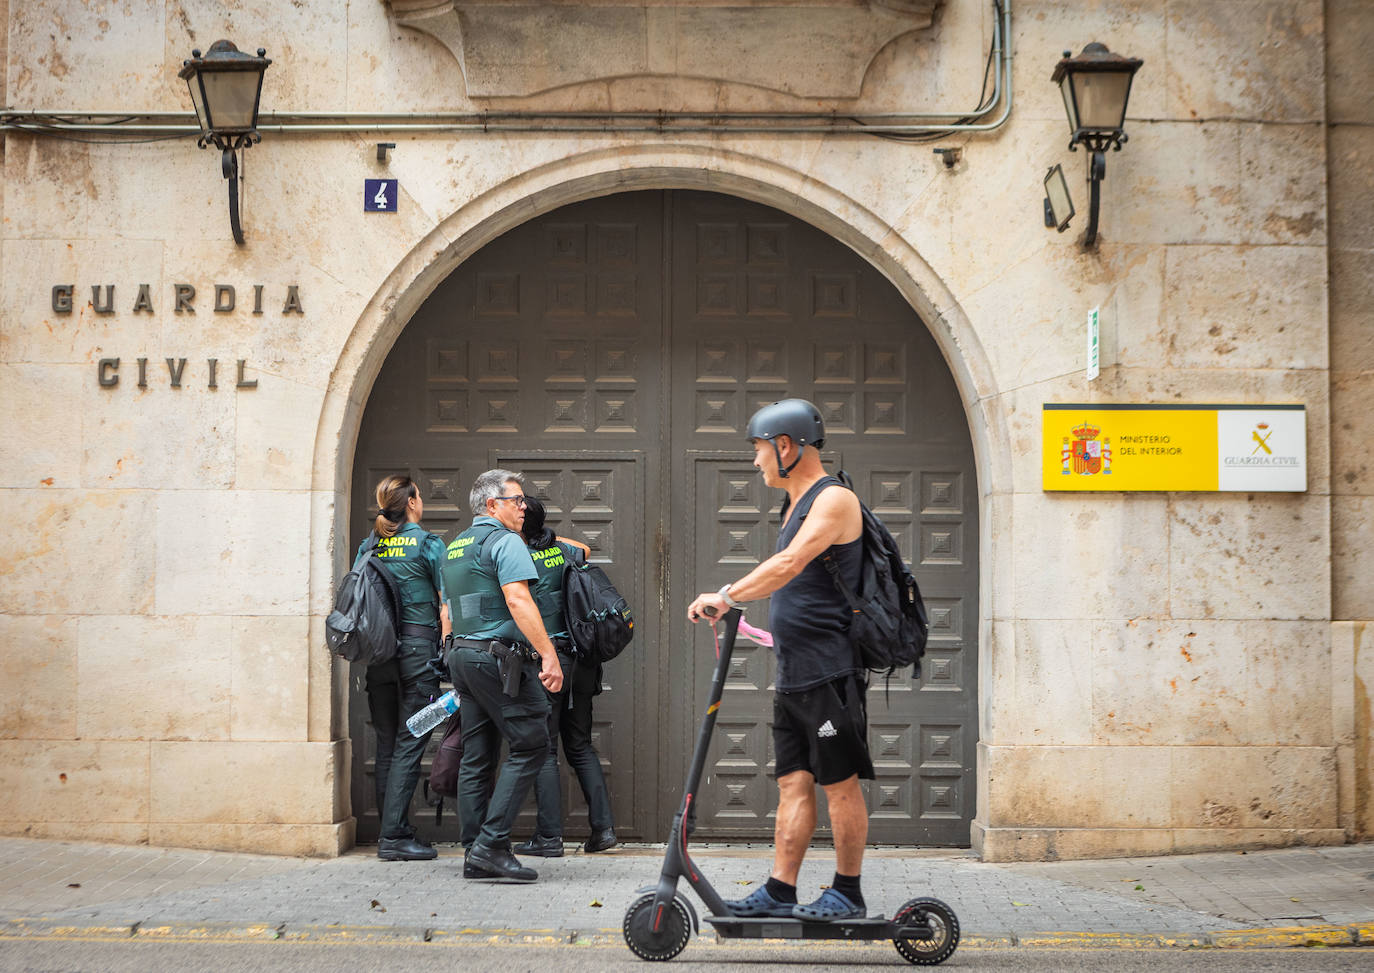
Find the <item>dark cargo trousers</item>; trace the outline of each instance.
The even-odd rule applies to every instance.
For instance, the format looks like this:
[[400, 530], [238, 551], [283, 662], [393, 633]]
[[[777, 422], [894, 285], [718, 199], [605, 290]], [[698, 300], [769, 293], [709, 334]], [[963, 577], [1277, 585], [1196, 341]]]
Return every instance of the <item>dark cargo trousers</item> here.
[[404, 722], [438, 696], [438, 676], [427, 663], [434, 656], [435, 640], [407, 636], [399, 642], [396, 658], [386, 663], [367, 668], [365, 683], [370, 712], [377, 739], [375, 770], [376, 797], [382, 838], [402, 838], [414, 836], [415, 830], [409, 819], [408, 810], [421, 773], [421, 763], [430, 734], [416, 739], [405, 726]]
[[560, 781], [557, 754], [560, 737], [566, 760], [577, 778], [588, 807], [588, 824], [592, 835], [614, 828], [609, 795], [599, 756], [592, 745], [592, 708], [596, 685], [595, 668], [575, 664], [571, 657], [560, 651], [559, 656], [565, 680], [563, 690], [558, 695], [550, 694], [549, 739], [547, 755], [535, 781], [537, 812], [536, 832], [541, 837], [562, 837], [564, 833]]
[[[454, 685], [461, 697], [460, 716], [464, 747], [458, 785], [460, 839], [465, 848], [477, 844], [490, 849], [510, 848], [510, 832], [547, 751], [548, 695], [538, 679], [539, 662], [524, 662], [518, 695], [512, 699], [503, 693], [497, 662], [489, 652], [461, 645], [450, 652], [448, 661]], [[503, 738], [510, 751], [492, 790], [491, 781], [496, 772]]]

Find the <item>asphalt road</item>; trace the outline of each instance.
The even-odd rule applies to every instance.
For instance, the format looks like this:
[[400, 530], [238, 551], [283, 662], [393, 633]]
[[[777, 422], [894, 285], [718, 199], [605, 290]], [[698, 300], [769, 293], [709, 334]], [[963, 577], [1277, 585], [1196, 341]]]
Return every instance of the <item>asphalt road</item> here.
[[[679, 957], [664, 965], [637, 961], [625, 948], [606, 946], [447, 946], [419, 943], [403, 945], [324, 943], [143, 942], [13, 939], [0, 941], [0, 969], [9, 973], [143, 973], [157, 971], [232, 973], [266, 971], [273, 973], [337, 973], [340, 969], [384, 973], [452, 973], [456, 970], [508, 973], [606, 973], [610, 971], [752, 973], [770, 970], [896, 970], [912, 968], [888, 945], [783, 944], [742, 946], [693, 941]], [[1086, 948], [1071, 950], [1009, 948], [959, 951], [939, 968], [950, 970], [1011, 971], [1015, 973], [1136, 973], [1140, 971], [1242, 973], [1368, 970], [1374, 967], [1374, 949], [1181, 950], [1177, 949], [1107, 950]]]

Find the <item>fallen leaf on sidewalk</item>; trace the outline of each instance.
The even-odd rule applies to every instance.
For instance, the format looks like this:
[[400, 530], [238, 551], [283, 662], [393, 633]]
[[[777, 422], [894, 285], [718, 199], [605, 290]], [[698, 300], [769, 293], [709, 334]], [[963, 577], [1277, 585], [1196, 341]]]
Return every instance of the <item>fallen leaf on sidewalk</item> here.
[[1013, 900], [1011, 904], [1016, 907], [1026, 907], [1030, 904]]
[[736, 880], [736, 884], [743, 886], [748, 886], [754, 884], [752, 880]]
[[379, 900], [371, 900], [370, 906], [371, 908], [380, 912], [384, 913], [388, 910], [380, 904]]
[[1145, 886], [1138, 884], [1134, 886], [1134, 890], [1139, 891], [1143, 891]]
[[589, 906], [595, 908], [599, 908], [603, 907], [603, 903], [600, 900], [594, 899], [589, 903]]
[[1290, 901], [1296, 903], [1302, 901], [1298, 898], [1294, 897], [1290, 897]]
[[69, 883], [67, 887], [70, 888], [81, 888], [81, 883]]
[[1122, 882], [1138, 882], [1141, 880], [1137, 877], [1138, 878], [1125, 878], [1119, 880]]

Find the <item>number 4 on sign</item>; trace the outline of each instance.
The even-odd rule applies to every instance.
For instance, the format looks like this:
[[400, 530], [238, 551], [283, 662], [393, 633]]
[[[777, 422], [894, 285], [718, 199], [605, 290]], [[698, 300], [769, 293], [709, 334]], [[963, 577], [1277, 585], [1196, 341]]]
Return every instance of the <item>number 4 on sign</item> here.
[[398, 179], [366, 179], [364, 190], [364, 210], [371, 212], [397, 212], [397, 204], [399, 192]]

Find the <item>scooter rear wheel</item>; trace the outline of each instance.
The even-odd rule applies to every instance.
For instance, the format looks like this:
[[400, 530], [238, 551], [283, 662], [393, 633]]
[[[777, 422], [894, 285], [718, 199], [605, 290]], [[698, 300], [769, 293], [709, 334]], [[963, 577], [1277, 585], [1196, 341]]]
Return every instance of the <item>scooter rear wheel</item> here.
[[960, 938], [960, 929], [957, 917], [951, 908], [940, 900], [928, 897], [914, 898], [903, 904], [894, 917], [896, 923], [911, 923], [926, 922], [935, 934], [931, 940], [895, 937], [893, 943], [899, 953], [909, 962], [916, 965], [937, 965], [947, 959], [955, 952]]
[[636, 956], [648, 961], [664, 961], [672, 959], [685, 948], [690, 937], [691, 925], [687, 909], [676, 897], [667, 905], [657, 931], [653, 929], [654, 894], [646, 894], [637, 899], [627, 910], [623, 925], [623, 934], [628, 947]]

